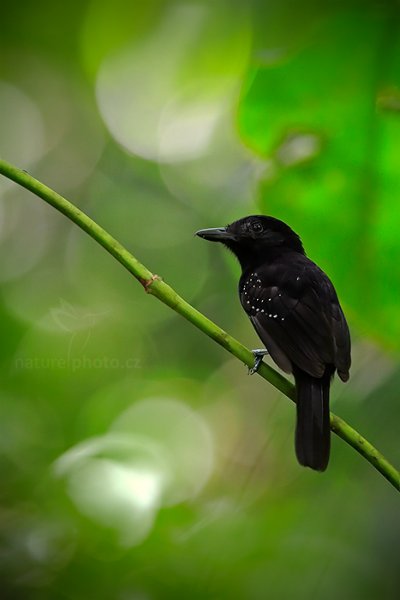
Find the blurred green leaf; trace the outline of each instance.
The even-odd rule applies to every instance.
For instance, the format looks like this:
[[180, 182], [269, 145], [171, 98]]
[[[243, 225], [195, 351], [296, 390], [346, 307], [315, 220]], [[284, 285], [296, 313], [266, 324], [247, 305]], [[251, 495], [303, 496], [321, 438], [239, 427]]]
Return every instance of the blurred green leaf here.
[[400, 137], [400, 120], [397, 115], [375, 110], [377, 99], [388, 86], [398, 85], [400, 78], [400, 43], [396, 5], [393, 12], [388, 4], [379, 6], [367, 6], [363, 13], [343, 9], [317, 23], [313, 34], [300, 52], [293, 54], [282, 49], [282, 58], [276, 64], [264, 65], [256, 62], [249, 73], [238, 115], [241, 134], [249, 146], [264, 157], [266, 166], [259, 199], [261, 209], [290, 223], [301, 235], [310, 256], [326, 268], [337, 286], [344, 303], [360, 331], [367, 332], [389, 346], [399, 349], [400, 319], [397, 303], [400, 292], [400, 270], [398, 266], [400, 214], [397, 208], [397, 197], [400, 186], [400, 155], [396, 150]]

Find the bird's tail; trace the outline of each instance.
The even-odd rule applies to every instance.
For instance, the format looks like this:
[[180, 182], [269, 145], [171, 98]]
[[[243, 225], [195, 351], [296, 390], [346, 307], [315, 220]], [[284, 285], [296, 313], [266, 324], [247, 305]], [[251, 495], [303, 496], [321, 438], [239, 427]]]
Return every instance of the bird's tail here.
[[330, 451], [330, 422], [329, 401], [330, 383], [333, 371], [328, 367], [322, 378], [315, 378], [302, 371], [294, 373], [295, 377], [297, 394], [297, 419], [295, 441], [296, 455], [300, 464], [319, 471], [324, 471], [328, 466]]

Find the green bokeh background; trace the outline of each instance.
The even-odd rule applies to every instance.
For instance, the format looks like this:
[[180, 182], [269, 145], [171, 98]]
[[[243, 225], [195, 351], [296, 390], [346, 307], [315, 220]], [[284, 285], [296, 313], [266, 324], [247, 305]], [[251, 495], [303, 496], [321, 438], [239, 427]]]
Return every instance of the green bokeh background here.
[[[231, 255], [192, 236], [198, 228], [223, 225], [240, 216], [260, 212], [284, 219], [301, 235], [308, 254], [328, 272], [336, 286], [351, 327], [353, 344], [352, 378], [346, 386], [335, 382], [332, 393], [332, 409], [352, 424], [399, 466], [400, 208], [400, 6], [397, 1], [341, 2], [270, 0], [198, 2], [98, 0], [58, 4], [40, 0], [4, 5], [0, 23], [0, 155], [36, 176], [81, 207], [201, 311], [252, 348], [259, 344], [236, 298], [238, 267]], [[258, 377], [248, 378], [244, 367], [165, 306], [143, 293], [141, 287], [93, 241], [43, 202], [6, 180], [0, 181], [0, 307], [2, 331], [0, 393], [0, 573], [2, 598], [147, 600], [168, 598], [231, 599], [398, 599], [400, 519], [397, 492], [353, 450], [335, 437], [329, 469], [323, 476], [298, 467], [293, 450], [294, 411], [291, 403]]]

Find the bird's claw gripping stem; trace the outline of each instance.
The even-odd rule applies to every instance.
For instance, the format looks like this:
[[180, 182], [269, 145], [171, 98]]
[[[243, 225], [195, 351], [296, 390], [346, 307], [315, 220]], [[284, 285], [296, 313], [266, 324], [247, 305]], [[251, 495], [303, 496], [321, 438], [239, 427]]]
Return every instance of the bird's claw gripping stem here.
[[255, 358], [255, 359], [253, 367], [248, 369], [248, 374], [251, 375], [255, 374], [258, 370], [262, 361], [264, 356], [268, 354], [268, 350], [264, 349], [253, 349], [252, 352]]

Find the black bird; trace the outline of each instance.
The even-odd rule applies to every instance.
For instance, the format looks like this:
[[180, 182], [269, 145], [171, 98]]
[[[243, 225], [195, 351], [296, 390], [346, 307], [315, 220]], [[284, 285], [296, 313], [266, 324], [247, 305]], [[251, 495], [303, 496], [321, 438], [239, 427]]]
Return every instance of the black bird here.
[[297, 420], [295, 440], [296, 455], [300, 464], [323, 472], [328, 465], [330, 449], [329, 390], [335, 370], [343, 381], [348, 381], [351, 361], [349, 330], [334, 287], [327, 275], [306, 256], [299, 236], [285, 223], [273, 217], [256, 215], [241, 219], [226, 227], [200, 230], [197, 235], [207, 240], [221, 242], [231, 250], [239, 260], [242, 270], [239, 286], [240, 301], [267, 350], [255, 351], [255, 364], [251, 372], [256, 372], [264, 354], [269, 353], [276, 364], [284, 371], [294, 375], [297, 394]]

